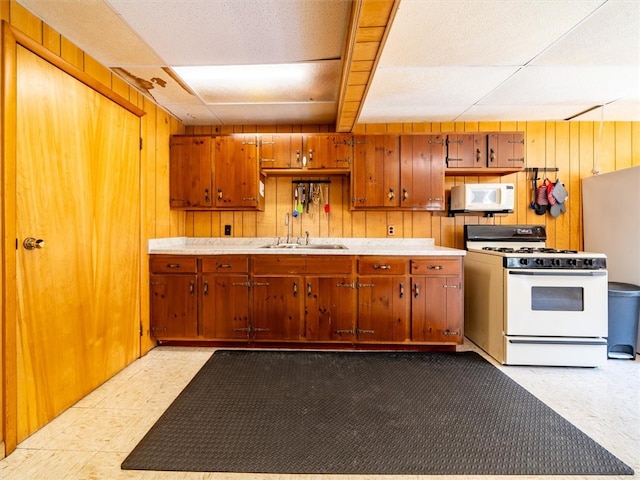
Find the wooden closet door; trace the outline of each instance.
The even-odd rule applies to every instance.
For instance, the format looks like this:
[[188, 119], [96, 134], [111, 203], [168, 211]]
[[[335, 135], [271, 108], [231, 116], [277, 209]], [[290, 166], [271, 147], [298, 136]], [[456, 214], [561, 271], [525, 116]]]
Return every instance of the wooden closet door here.
[[[16, 227], [18, 244], [17, 255], [17, 417], [18, 443], [139, 356], [139, 326], [140, 216], [139, 119], [130, 113], [22, 47], [17, 47]], [[27, 237], [44, 240], [43, 248], [27, 249], [22, 244]]]

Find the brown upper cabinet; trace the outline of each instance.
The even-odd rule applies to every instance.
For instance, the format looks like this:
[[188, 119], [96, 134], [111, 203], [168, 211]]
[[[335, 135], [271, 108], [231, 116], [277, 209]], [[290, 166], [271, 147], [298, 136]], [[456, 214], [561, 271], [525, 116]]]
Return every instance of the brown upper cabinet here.
[[303, 139], [302, 135], [290, 134], [274, 134], [272, 135], [260, 135], [259, 139], [260, 147], [260, 156], [259, 163], [261, 169], [279, 169], [302, 168], [303, 154], [302, 143], [303, 145]]
[[[351, 156], [353, 141], [352, 135], [328, 134], [319, 134], [317, 135], [305, 135], [305, 141], [304, 154], [306, 157], [306, 167], [309, 169], [349, 169], [351, 166]], [[303, 158], [303, 164], [305, 159]]]
[[400, 158], [400, 143], [398, 135], [363, 135], [354, 137], [354, 154], [352, 176], [352, 208], [399, 208]]
[[258, 140], [255, 135], [225, 136], [214, 137], [210, 135], [172, 135], [170, 141], [170, 208], [196, 210], [224, 209], [243, 210], [262, 210], [264, 206], [264, 196], [260, 187], [261, 181], [258, 162]]
[[400, 135], [400, 207], [421, 210], [445, 210], [444, 172], [446, 151], [445, 136], [441, 134], [431, 134], [427, 135]]
[[525, 141], [523, 132], [492, 132], [488, 133], [447, 134], [446, 173], [450, 175], [484, 175], [509, 174], [522, 170], [525, 166]]
[[212, 186], [213, 182], [212, 171], [212, 138], [208, 136], [194, 135], [195, 136], [173, 135], [170, 141], [170, 208], [187, 208], [196, 207], [209, 208], [213, 206], [212, 195]]

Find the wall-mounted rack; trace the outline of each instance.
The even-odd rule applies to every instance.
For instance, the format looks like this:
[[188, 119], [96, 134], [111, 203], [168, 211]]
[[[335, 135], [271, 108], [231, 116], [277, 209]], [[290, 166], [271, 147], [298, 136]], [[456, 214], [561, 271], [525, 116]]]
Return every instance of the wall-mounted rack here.
[[320, 179], [320, 180], [316, 179], [312, 179], [306, 178], [307, 179], [303, 179], [291, 180], [292, 184], [306, 184], [311, 183], [315, 184], [317, 183], [324, 184], [328, 184], [332, 183], [331, 180], [325, 179], [324, 180]]

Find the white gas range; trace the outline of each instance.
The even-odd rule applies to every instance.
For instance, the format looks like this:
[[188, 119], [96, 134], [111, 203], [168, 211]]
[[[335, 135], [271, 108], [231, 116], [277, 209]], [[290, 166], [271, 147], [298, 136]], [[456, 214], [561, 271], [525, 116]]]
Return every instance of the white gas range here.
[[465, 335], [502, 364], [594, 367], [603, 365], [607, 360], [608, 298], [608, 285], [605, 254], [546, 248], [546, 231], [543, 225], [465, 225], [464, 235], [467, 252], [464, 262], [465, 292]]

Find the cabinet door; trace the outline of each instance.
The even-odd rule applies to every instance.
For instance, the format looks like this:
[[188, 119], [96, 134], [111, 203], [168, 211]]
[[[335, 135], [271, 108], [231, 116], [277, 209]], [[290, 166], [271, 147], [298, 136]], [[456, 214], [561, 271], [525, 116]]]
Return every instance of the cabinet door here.
[[348, 135], [310, 135], [305, 138], [305, 154], [307, 158], [307, 168], [312, 169], [349, 169], [351, 165], [352, 137]]
[[354, 136], [354, 154], [352, 172], [352, 204], [353, 208], [384, 207], [399, 207], [399, 197], [400, 152], [399, 136], [395, 135]]
[[342, 341], [351, 342], [355, 340], [356, 309], [356, 299], [355, 280], [351, 277], [305, 277], [305, 317], [306, 339], [310, 341]]
[[172, 136], [170, 142], [170, 207], [175, 208], [200, 207], [212, 207], [212, 138], [207, 136]]
[[251, 328], [256, 341], [263, 340], [301, 340], [302, 334], [301, 322], [303, 305], [302, 277], [296, 276], [290, 277], [254, 277], [252, 282], [253, 294], [253, 312]]
[[412, 278], [411, 295], [411, 340], [417, 342], [429, 342], [462, 344], [463, 340], [462, 315], [462, 291], [459, 277], [441, 277], [437, 276], [429, 277], [416, 276]]
[[197, 305], [197, 275], [150, 275], [150, 326], [152, 336], [158, 340], [169, 339], [194, 339], [198, 337]]
[[497, 133], [492, 133], [488, 135], [488, 166], [499, 168], [517, 168], [525, 166], [524, 143], [524, 133], [520, 132], [501, 132]]
[[487, 134], [449, 134], [447, 137], [447, 145], [446, 168], [482, 168], [487, 166]]
[[358, 292], [358, 310], [357, 333], [358, 341], [378, 341], [401, 342], [406, 341], [408, 337], [409, 315], [407, 298], [408, 292], [404, 292], [407, 286], [407, 276], [365, 277], [360, 276], [357, 284]]
[[212, 339], [249, 339], [250, 334], [249, 315], [249, 275], [218, 275], [209, 273], [202, 275], [202, 337]]
[[260, 140], [260, 158], [259, 163], [261, 168], [267, 169], [272, 168], [302, 168], [302, 135], [273, 134], [275, 135], [261, 135]]
[[219, 208], [242, 208], [259, 209], [259, 169], [257, 159], [257, 138], [253, 136], [228, 136], [215, 138], [215, 149], [214, 153], [215, 167], [215, 187], [216, 191], [215, 206]]
[[400, 201], [401, 207], [429, 210], [445, 210], [444, 191], [445, 144], [443, 135], [402, 135], [401, 140], [401, 197]]

